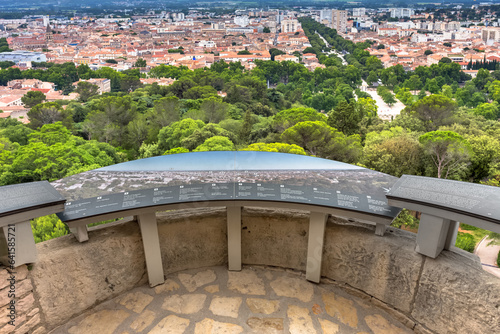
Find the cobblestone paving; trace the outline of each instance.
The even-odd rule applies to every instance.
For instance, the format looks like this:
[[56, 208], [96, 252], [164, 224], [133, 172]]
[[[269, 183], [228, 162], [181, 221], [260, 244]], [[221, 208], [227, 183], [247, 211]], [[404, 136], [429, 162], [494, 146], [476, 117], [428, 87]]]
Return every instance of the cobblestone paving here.
[[83, 314], [51, 332], [53, 334], [123, 334], [146, 333], [154, 334], [167, 333], [223, 334], [254, 333], [283, 333], [302, 334], [317, 333], [340, 334], [347, 333], [364, 334], [369, 333], [380, 334], [413, 333], [385, 312], [372, 304], [367, 300], [350, 295], [336, 285], [327, 283], [316, 284], [306, 281], [303, 274], [281, 269], [247, 266], [240, 272], [230, 272], [224, 267], [214, 267], [190, 270], [168, 276], [164, 284], [153, 288], [142, 286], [97, 306], [89, 312]]

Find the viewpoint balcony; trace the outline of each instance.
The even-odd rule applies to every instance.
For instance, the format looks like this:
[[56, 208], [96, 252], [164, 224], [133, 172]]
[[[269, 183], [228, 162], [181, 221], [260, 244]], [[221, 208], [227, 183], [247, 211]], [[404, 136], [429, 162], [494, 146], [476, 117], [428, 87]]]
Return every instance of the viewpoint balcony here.
[[[413, 331], [419, 333], [496, 333], [500, 320], [500, 279], [483, 271], [477, 257], [453, 247], [457, 221], [462, 220], [500, 232], [496, 206], [488, 205], [482, 210], [480, 198], [486, 197], [490, 203], [500, 202], [497, 189], [489, 186], [471, 193], [464, 182], [443, 184], [428, 178], [408, 181], [408, 177], [397, 178], [360, 167], [312, 157], [262, 152], [206, 152], [165, 156], [129, 162], [82, 173], [48, 184], [43, 182], [41, 191], [19, 192], [7, 201], [0, 217], [4, 235], [8, 237], [8, 226], [26, 226], [26, 221], [38, 215], [57, 211], [60, 218], [68, 224], [73, 234], [34, 245], [25, 228], [19, 229], [17, 249], [27, 250], [12, 269], [1, 268], [0, 278], [15, 276], [18, 333], [42, 334], [56, 328], [55, 333], [158, 333], [167, 328], [189, 333], [232, 332], [335, 333], [380, 333]], [[388, 226], [402, 208], [416, 205], [426, 217], [417, 235]], [[456, 204], [473, 195], [468, 208]], [[439, 194], [431, 198], [419, 196], [426, 191]], [[105, 220], [113, 221], [99, 226], [89, 226]], [[24, 205], [21, 198], [32, 198], [29, 205]], [[44, 189], [54, 197], [40, 195]], [[2, 307], [2, 314], [8, 315], [9, 309]], [[0, 330], [6, 330], [8, 325], [0, 323]], [[1, 303], [10, 301], [2, 295]]]

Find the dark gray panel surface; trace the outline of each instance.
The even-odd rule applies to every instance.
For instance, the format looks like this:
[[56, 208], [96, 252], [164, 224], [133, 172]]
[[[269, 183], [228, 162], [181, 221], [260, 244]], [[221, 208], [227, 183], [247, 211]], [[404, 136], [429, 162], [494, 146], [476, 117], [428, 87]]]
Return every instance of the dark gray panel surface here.
[[64, 203], [65, 199], [48, 181], [36, 182], [4, 186], [0, 187], [0, 216], [4, 216], [23, 211]]
[[494, 222], [500, 223], [500, 188], [496, 187], [459, 181], [417, 176], [403, 175], [394, 185], [386, 196], [390, 199], [393, 199], [437, 207], [488, 220]]

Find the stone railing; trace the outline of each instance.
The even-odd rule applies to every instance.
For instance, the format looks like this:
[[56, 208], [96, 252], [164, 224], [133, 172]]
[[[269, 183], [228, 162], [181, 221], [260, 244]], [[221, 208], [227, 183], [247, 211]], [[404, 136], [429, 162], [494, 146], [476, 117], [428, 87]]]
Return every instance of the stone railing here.
[[[321, 274], [322, 279], [333, 280], [350, 292], [366, 299], [389, 312], [409, 328], [418, 333], [493, 333], [498, 331], [500, 296], [500, 279], [482, 270], [477, 258], [460, 250], [444, 251], [435, 260], [414, 252], [416, 235], [389, 227], [383, 239], [373, 234], [375, 226], [353, 222], [330, 216], [326, 225]], [[98, 304], [148, 282], [144, 252], [139, 224], [131, 218], [91, 228], [88, 242], [80, 244], [72, 234], [36, 245], [39, 259], [32, 267], [22, 266], [16, 269], [16, 325], [14, 333], [45, 333]], [[164, 275], [187, 269], [228, 264], [227, 217], [226, 208], [201, 208], [158, 213], [157, 221]], [[241, 260], [244, 265], [269, 265], [306, 271], [310, 218], [307, 212], [251, 208], [243, 208], [241, 215]], [[0, 301], [1, 307], [0, 332], [11, 332], [6, 305], [11, 301], [5, 296], [10, 284], [4, 280], [9, 274], [5, 268], [0, 268]]]

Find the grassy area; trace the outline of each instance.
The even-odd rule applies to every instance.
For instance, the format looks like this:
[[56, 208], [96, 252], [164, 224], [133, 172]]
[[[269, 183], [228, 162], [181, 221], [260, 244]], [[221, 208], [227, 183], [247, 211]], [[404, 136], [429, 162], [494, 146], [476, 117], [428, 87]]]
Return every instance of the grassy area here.
[[[466, 240], [467, 239], [471, 240], [475, 247], [483, 238], [487, 236], [490, 244], [500, 244], [500, 234], [489, 231], [473, 226], [465, 224], [460, 224], [460, 229], [464, 232], [459, 232], [459, 237], [457, 238], [457, 242], [456, 246], [466, 250], [472, 252], [474, 248], [471, 251]], [[468, 236], [463, 236], [466, 234]], [[464, 248], [460, 246], [466, 247]]]
[[473, 253], [476, 245], [476, 241], [475, 243], [474, 238], [471, 234], [460, 232], [458, 232], [457, 238], [455, 246], [464, 250], [468, 252]]

